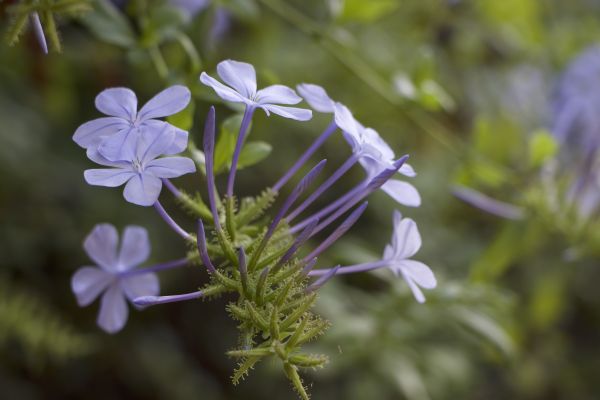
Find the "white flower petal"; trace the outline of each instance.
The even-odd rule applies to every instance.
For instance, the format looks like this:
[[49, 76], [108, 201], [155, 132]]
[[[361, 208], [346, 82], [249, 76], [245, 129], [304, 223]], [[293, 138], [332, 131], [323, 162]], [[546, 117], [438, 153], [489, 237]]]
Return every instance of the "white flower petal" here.
[[432, 289], [437, 286], [437, 282], [433, 272], [430, 267], [423, 263], [418, 261], [408, 259], [408, 260], [399, 261], [399, 265], [404, 273], [412, 279], [417, 284], [421, 287], [428, 289]]
[[335, 104], [335, 121], [338, 127], [353, 137], [356, 142], [360, 142], [359, 136], [360, 132], [360, 125], [358, 125], [352, 114], [348, 108], [339, 102]]
[[129, 123], [124, 120], [124, 119], [116, 117], [103, 117], [85, 123], [78, 127], [73, 136], [73, 140], [80, 146], [87, 149], [89, 147], [98, 145], [103, 139], [129, 127]]
[[256, 102], [261, 105], [276, 104], [298, 104], [303, 99], [297, 95], [294, 90], [286, 86], [282, 85], [272, 85], [258, 91], [255, 97]]
[[107, 115], [122, 118], [130, 121], [134, 121], [137, 113], [137, 99], [135, 94], [131, 89], [119, 87], [121, 88], [111, 88], [103, 90], [96, 98], [95, 101], [96, 108], [101, 112]]
[[100, 312], [98, 316], [97, 323], [102, 329], [108, 333], [115, 333], [123, 328], [128, 318], [128, 308], [120, 286], [118, 282], [114, 282], [104, 294], [101, 301]]
[[84, 249], [90, 258], [106, 271], [115, 273], [116, 269], [118, 238], [119, 240], [118, 233], [115, 227], [110, 224], [105, 223], [101, 224], [97, 224], [84, 241]]
[[416, 188], [412, 185], [406, 182], [401, 181], [397, 180], [389, 180], [380, 188], [389, 195], [395, 200], [399, 203], [403, 205], [413, 207], [417, 207], [421, 205], [421, 199], [419, 194]]
[[414, 177], [417, 175], [415, 171], [411, 165], [407, 163], [404, 163], [400, 168], [398, 172], [405, 176], [410, 177]]
[[117, 187], [122, 185], [134, 176], [136, 174], [130, 170], [118, 168], [109, 168], [107, 169], [89, 169], [84, 171], [84, 178], [87, 183], [91, 185], [109, 187]]
[[148, 174], [138, 174], [129, 180], [124, 190], [124, 198], [131, 203], [143, 206], [151, 206], [157, 201], [162, 187], [162, 183], [160, 179]]
[[263, 105], [259, 106], [269, 115], [269, 112], [279, 115], [283, 117], [300, 121], [306, 121], [312, 119], [312, 111], [310, 110], [292, 107], [281, 106], [269, 104], [270, 105]]
[[212, 87], [219, 97], [227, 101], [234, 102], [240, 102], [248, 104], [252, 102], [240, 94], [233, 89], [224, 85], [204, 72], [201, 73], [200, 80], [205, 85]]
[[124, 271], [129, 270], [137, 266], [147, 260], [150, 254], [151, 248], [147, 230], [143, 227], [130, 225], [125, 228], [122, 236], [121, 245], [118, 258], [119, 271]]
[[154, 273], [145, 273], [124, 277], [121, 281], [121, 285], [126, 296], [131, 301], [138, 297], [145, 296], [157, 296], [160, 292], [160, 286], [158, 276]]
[[189, 89], [182, 85], [174, 85], [160, 92], [147, 102], [138, 113], [138, 118], [142, 121], [154, 118], [159, 118], [169, 116], [177, 113], [182, 110], [188, 105], [191, 98], [191, 94]]
[[416, 223], [411, 219], [407, 218], [398, 220], [395, 216], [394, 221], [394, 230], [392, 238], [392, 246], [394, 250], [394, 259], [400, 261], [411, 257], [418, 252], [422, 244], [420, 235]]
[[78, 305], [82, 307], [89, 305], [97, 298], [99, 294], [107, 288], [113, 279], [113, 275], [99, 268], [87, 266], [89, 267], [82, 267], [76, 271], [71, 280], [71, 288], [76, 297]]
[[224, 82], [236, 90], [241, 95], [249, 99], [253, 98], [256, 93], [257, 85], [255, 68], [250, 64], [232, 60], [226, 60], [221, 62], [217, 66], [217, 72]]
[[335, 104], [331, 98], [327, 94], [325, 90], [320, 86], [313, 84], [304, 83], [296, 86], [298, 92], [310, 106], [315, 110], [319, 112], [326, 113], [333, 113], [335, 110]]

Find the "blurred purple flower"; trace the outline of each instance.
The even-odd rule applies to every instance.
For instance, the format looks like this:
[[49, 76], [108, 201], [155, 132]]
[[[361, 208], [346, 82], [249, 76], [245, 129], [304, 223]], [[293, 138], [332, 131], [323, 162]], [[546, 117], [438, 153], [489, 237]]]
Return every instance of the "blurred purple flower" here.
[[130, 161], [111, 161], [102, 156], [96, 148], [89, 148], [87, 152], [88, 158], [101, 165], [113, 168], [103, 169], [88, 169], [83, 173], [87, 184], [109, 187], [116, 187], [127, 183], [124, 190], [124, 196], [127, 201], [142, 206], [151, 206], [157, 201], [162, 187], [161, 178], [174, 178], [189, 173], [195, 172], [195, 164], [191, 159], [184, 157], [171, 157], [157, 158], [172, 148], [176, 134], [170, 125], [163, 123], [163, 131], [153, 130], [139, 139], [134, 155]]
[[288, 118], [301, 121], [312, 119], [312, 112], [306, 109], [277, 105], [282, 104], [287, 105], [299, 103], [302, 99], [291, 88], [281, 85], [273, 85], [257, 91], [256, 71], [251, 64], [230, 60], [224, 60], [217, 65], [217, 73], [228, 86], [224, 85], [204, 72], [199, 76], [202, 83], [213, 88], [219, 97], [227, 101], [246, 104], [247, 108], [262, 108], [268, 116], [272, 113]]
[[130, 301], [141, 296], [155, 296], [159, 294], [159, 281], [156, 273], [148, 272], [133, 274], [132, 270], [148, 259], [151, 249], [146, 229], [138, 226], [128, 226], [124, 229], [121, 245], [118, 245], [119, 239], [117, 231], [112, 224], [97, 224], [84, 241], [84, 248], [89, 257], [95, 262], [96, 266], [83, 266], [72, 277], [71, 286], [80, 307], [88, 306], [103, 292], [97, 323], [102, 329], [109, 333], [115, 333], [123, 328], [128, 318], [128, 308], [126, 302], [126, 298]]
[[[335, 103], [335, 119], [336, 123], [344, 132], [344, 136], [346, 140], [350, 145], [354, 154], [359, 155], [359, 161], [367, 173], [369, 179], [373, 178], [384, 170], [392, 168], [395, 161], [395, 156], [393, 151], [374, 129], [363, 127], [352, 115], [348, 108], [340, 103]], [[419, 193], [413, 185], [403, 181], [391, 179], [380, 188], [399, 203], [408, 206], [416, 207], [421, 205], [421, 199]], [[403, 164], [399, 171], [403, 175], [410, 177], [417, 176], [413, 168], [407, 164]]]
[[210, 0], [168, 0], [171, 4], [190, 16], [193, 16], [208, 7]]
[[524, 210], [517, 206], [494, 199], [484, 194], [473, 189], [457, 185], [452, 188], [452, 193], [458, 198], [471, 205], [489, 213], [506, 219], [519, 220], [523, 218], [524, 214]]
[[383, 260], [390, 263], [389, 267], [397, 276], [401, 274], [413, 293], [418, 302], [423, 303], [425, 298], [419, 286], [426, 289], [432, 289], [436, 287], [437, 283], [434, 275], [430, 268], [424, 263], [409, 259], [417, 253], [421, 246], [421, 238], [416, 223], [411, 219], [407, 218], [403, 218], [399, 212], [395, 210], [394, 215], [394, 230], [391, 244], [387, 246], [384, 251]]
[[110, 116], [92, 120], [80, 126], [73, 135], [73, 140], [85, 149], [96, 148], [102, 156], [110, 161], [130, 160], [135, 157], [137, 141], [147, 135], [152, 136], [158, 131], [163, 131], [165, 125], [170, 126], [175, 133], [175, 138], [167, 149], [164, 149], [164, 154], [177, 154], [186, 149], [188, 133], [165, 122], [155, 119], [175, 114], [184, 109], [190, 101], [191, 95], [188, 87], [176, 85], [163, 90], [147, 102], [138, 112], [137, 107], [137, 98], [134, 92], [127, 88], [112, 88], [102, 91], [95, 99], [96, 108], [101, 112]]

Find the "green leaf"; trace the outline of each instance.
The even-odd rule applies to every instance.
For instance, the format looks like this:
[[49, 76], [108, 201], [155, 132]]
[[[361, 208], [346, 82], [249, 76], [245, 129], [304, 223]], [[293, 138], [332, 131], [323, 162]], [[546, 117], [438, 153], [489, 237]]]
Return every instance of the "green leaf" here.
[[[243, 116], [241, 114], [237, 114], [228, 118], [222, 123], [218, 140], [215, 149], [214, 171], [215, 170], [216, 175], [231, 164], [231, 160], [235, 147], [237, 137]], [[251, 124], [248, 129], [248, 133], [250, 132]]]
[[238, 163], [238, 169], [240, 169], [254, 165], [265, 159], [270, 154], [272, 150], [272, 146], [268, 143], [261, 141], [256, 141], [252, 142], [247, 142], [244, 146], [241, 152]]
[[107, 0], [96, 0], [94, 3], [94, 9], [83, 17], [82, 21], [99, 40], [122, 47], [131, 47], [135, 45], [136, 41], [136, 36], [128, 21], [118, 8], [114, 6], [112, 2]]
[[428, 79], [422, 82], [418, 90], [418, 101], [424, 108], [435, 111], [442, 109], [446, 111], [452, 111], [456, 105], [452, 98], [438, 83], [430, 79]]
[[363, 0], [344, 0], [342, 8], [338, 18], [343, 21], [372, 22], [390, 13], [400, 6], [400, 1], [396, 0], [371, 0], [367, 1]]
[[145, 47], [157, 46], [166, 40], [174, 38], [184, 24], [185, 22], [185, 16], [181, 11], [174, 7], [173, 7], [166, 4], [161, 6], [152, 8], [149, 18], [143, 28], [143, 32], [141, 41]]
[[189, 131], [193, 125], [193, 121], [195, 108], [195, 103], [193, 99], [192, 99], [186, 108], [179, 112], [171, 116], [167, 117], [167, 121], [173, 125], [185, 131]]
[[529, 141], [529, 162], [532, 167], [538, 167], [555, 155], [558, 149], [558, 144], [548, 131], [544, 130], [539, 130], [534, 132]]

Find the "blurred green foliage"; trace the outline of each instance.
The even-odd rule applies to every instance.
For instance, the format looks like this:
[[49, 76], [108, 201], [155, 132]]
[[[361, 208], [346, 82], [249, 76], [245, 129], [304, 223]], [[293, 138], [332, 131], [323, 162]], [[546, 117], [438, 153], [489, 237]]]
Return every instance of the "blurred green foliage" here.
[[[399, 154], [409, 153], [418, 175], [413, 181], [422, 194], [423, 207], [400, 210], [418, 222], [425, 243], [417, 258], [431, 265], [439, 280], [438, 289], [426, 292], [428, 303], [416, 305], [405, 284], [387, 271], [338, 278], [324, 289], [316, 305], [334, 325], [315, 348], [331, 357], [328, 367], [309, 376], [314, 398], [383, 399], [581, 399], [598, 397], [600, 310], [599, 276], [600, 226], [596, 217], [583, 220], [564, 201], [551, 202], [542, 169], [560, 148], [548, 133], [548, 103], [559, 73], [577, 53], [596, 42], [600, 32], [600, 1], [472, 0], [368, 0], [218, 0], [193, 17], [160, 0], [114, 2], [95, 0], [89, 12], [56, 16], [63, 52], [42, 55], [32, 34], [25, 29], [17, 46], [0, 45], [0, 255], [0, 399], [73, 398], [290, 399], [288, 383], [269, 362], [256, 367], [255, 376], [233, 388], [228, 379], [236, 361], [222, 357], [235, 341], [235, 326], [222, 311], [226, 300], [170, 305], [132, 313], [127, 329], [115, 337], [104, 335], [95, 328], [95, 308], [79, 309], [69, 288], [70, 275], [87, 261], [80, 245], [95, 222], [147, 225], [153, 242], [152, 262], [178, 257], [186, 248], [147, 210], [124, 203], [119, 192], [85, 186], [81, 172], [90, 164], [70, 138], [78, 124], [98, 116], [92, 99], [104, 87], [128, 86], [140, 94], [140, 103], [171, 83], [186, 83], [194, 93], [193, 105], [171, 119], [199, 144], [204, 117], [210, 104], [216, 104], [221, 129], [219, 169], [225, 171], [240, 110], [224, 105], [197, 80], [200, 70], [212, 71], [217, 62], [228, 57], [254, 63], [260, 84], [313, 82], [325, 86], [332, 97], [346, 103], [364, 124], [375, 127]], [[245, 156], [247, 168], [239, 173], [240, 192], [254, 195], [273, 182], [326, 126], [329, 118], [319, 115], [302, 125], [257, 115]], [[383, 194], [376, 194], [362, 220], [319, 265], [357, 263], [378, 259], [391, 234], [392, 205]], [[507, 222], [463, 203], [449, 193], [456, 182], [525, 209], [524, 219]], [[199, 270], [161, 275], [162, 293], [192, 290], [206, 281]], [[331, 165], [341, 164], [350, 152], [338, 136], [322, 148]], [[10, 36], [16, 1], [0, 3], [0, 28]], [[319, 202], [324, 205], [363, 175], [358, 169]], [[180, 179], [182, 188], [200, 185], [196, 177]], [[214, 28], [220, 14], [227, 18], [222, 32]], [[565, 191], [565, 182], [557, 181], [556, 190]], [[203, 156], [197, 149], [193, 156], [200, 164]]]

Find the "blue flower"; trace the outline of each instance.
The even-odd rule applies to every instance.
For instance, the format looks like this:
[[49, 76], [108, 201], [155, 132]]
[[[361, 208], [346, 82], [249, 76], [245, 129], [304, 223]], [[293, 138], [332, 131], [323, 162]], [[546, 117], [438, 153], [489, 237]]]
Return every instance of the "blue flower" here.
[[200, 75], [200, 81], [204, 84], [211, 87], [221, 98], [227, 101], [246, 104], [248, 108], [262, 108], [268, 116], [272, 113], [288, 118], [301, 121], [312, 119], [312, 111], [305, 109], [278, 105], [298, 104], [302, 99], [291, 88], [281, 85], [273, 85], [257, 91], [256, 71], [251, 64], [230, 60], [224, 60], [217, 65], [217, 73], [228, 86], [221, 83], [204, 72]]
[[150, 245], [146, 229], [138, 226], [127, 226], [124, 231], [120, 248], [118, 233], [114, 226], [110, 224], [97, 224], [84, 241], [84, 248], [89, 257], [95, 262], [96, 266], [83, 266], [72, 277], [71, 286], [80, 307], [88, 306], [103, 292], [97, 323], [102, 329], [109, 333], [115, 333], [123, 328], [128, 318], [128, 310], [126, 299], [130, 301], [141, 296], [155, 296], [159, 294], [159, 280], [155, 273], [139, 270], [133, 271], [137, 266], [146, 261], [150, 253]]
[[112, 167], [107, 169], [89, 169], [84, 172], [85, 181], [92, 185], [111, 187], [116, 187], [127, 183], [124, 190], [124, 196], [127, 201], [142, 206], [149, 206], [154, 204], [158, 199], [162, 186], [161, 178], [174, 178], [189, 173], [195, 172], [195, 164], [191, 159], [184, 157], [170, 157], [156, 158], [170, 150], [176, 138], [176, 134], [169, 124], [163, 124], [163, 131], [152, 131], [141, 137], [137, 144], [134, 155], [129, 161], [111, 161], [107, 159], [95, 148], [89, 148], [86, 155], [93, 161], [103, 166]]
[[176, 85], [168, 88], [159, 93], [146, 103], [138, 112], [137, 107], [137, 98], [134, 92], [127, 88], [112, 88], [104, 90], [95, 99], [96, 109], [109, 116], [92, 120], [80, 126], [73, 135], [73, 140], [82, 147], [86, 149], [97, 149], [102, 156], [110, 161], [129, 160], [135, 157], [137, 140], [146, 135], [152, 136], [157, 131], [162, 131], [165, 125], [169, 125], [175, 132], [175, 139], [165, 151], [165, 154], [177, 154], [186, 149], [188, 133], [164, 122], [156, 119], [174, 114], [184, 109], [190, 101], [191, 95], [189, 90], [184, 86]]

